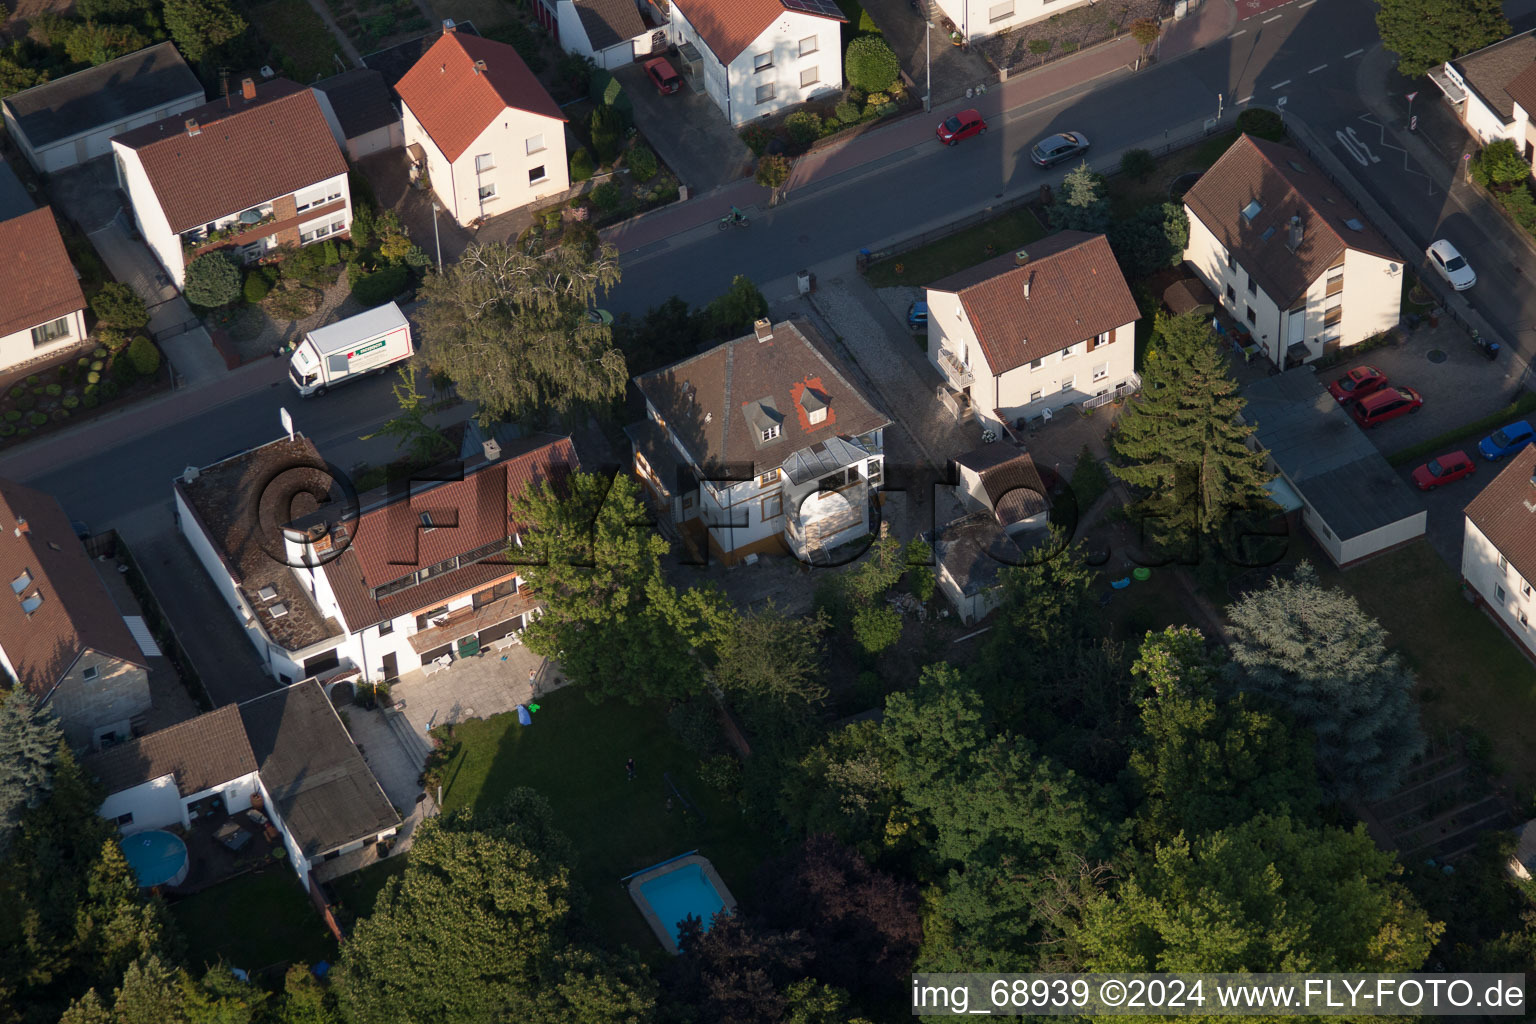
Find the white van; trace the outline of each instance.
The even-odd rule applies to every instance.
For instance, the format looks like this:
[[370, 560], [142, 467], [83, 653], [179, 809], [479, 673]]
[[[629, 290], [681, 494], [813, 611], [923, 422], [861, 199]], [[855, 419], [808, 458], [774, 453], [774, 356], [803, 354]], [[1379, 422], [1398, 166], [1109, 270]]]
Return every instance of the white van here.
[[322, 395], [338, 384], [385, 368], [409, 358], [414, 352], [409, 322], [395, 303], [389, 303], [307, 333], [292, 355], [290, 362], [290, 377], [301, 396]]

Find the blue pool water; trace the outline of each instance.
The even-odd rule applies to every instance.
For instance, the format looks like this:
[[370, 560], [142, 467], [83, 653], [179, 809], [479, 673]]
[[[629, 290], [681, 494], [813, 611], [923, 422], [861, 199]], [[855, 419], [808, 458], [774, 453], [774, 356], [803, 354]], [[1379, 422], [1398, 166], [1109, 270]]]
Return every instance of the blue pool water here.
[[644, 882], [639, 886], [641, 894], [660, 920], [669, 928], [675, 942], [679, 933], [678, 926], [690, 913], [700, 918], [706, 931], [710, 926], [714, 915], [724, 908], [723, 898], [704, 873], [700, 864], [689, 864]]
[[135, 873], [140, 886], [146, 888], [166, 884], [176, 884], [185, 879], [188, 857], [185, 845], [178, 836], [162, 830], [150, 830], [122, 837], [120, 841], [126, 860]]

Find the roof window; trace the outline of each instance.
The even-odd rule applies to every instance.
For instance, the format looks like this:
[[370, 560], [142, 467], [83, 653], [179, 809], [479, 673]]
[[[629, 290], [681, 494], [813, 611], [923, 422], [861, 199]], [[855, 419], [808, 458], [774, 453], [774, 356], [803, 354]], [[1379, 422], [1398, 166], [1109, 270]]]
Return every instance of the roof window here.
[[27, 588], [31, 584], [32, 580], [29, 570], [23, 570], [21, 574], [13, 580], [11, 585], [14, 594], [20, 596]]
[[1270, 239], [1276, 232], [1276, 226], [1272, 225], [1264, 230], [1261, 235], [1261, 240], [1266, 241]]
[[1254, 199], [1242, 209], [1242, 214], [1245, 219], [1250, 222], [1254, 219], [1263, 208], [1261, 203], [1256, 199]]
[[22, 610], [29, 616], [35, 612], [40, 607], [43, 602], [43, 595], [38, 591], [23, 599], [21, 603]]
[[1348, 218], [1344, 222], [1347, 227], [1354, 231], [1363, 232], [1364, 228], [1363, 224], [1358, 219], [1352, 218]]

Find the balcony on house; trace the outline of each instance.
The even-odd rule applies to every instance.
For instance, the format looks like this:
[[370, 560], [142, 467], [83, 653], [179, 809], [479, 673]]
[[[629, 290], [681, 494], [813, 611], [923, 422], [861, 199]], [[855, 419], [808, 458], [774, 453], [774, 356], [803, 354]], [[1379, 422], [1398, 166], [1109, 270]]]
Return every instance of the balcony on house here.
[[939, 365], [943, 370], [950, 386], [956, 389], [962, 389], [975, 383], [972, 371], [952, 353], [946, 349], [940, 349], [938, 356]]
[[[216, 248], [239, 248], [247, 244], [241, 242], [241, 235], [265, 227], [276, 219], [274, 204], [268, 203], [220, 219], [210, 225], [185, 231], [180, 236], [185, 257], [188, 261], [198, 255]], [[251, 240], [251, 244], [262, 243], [261, 249], [267, 248], [263, 240], [268, 232], [264, 232], [261, 237]], [[238, 254], [249, 257], [249, 253]]]

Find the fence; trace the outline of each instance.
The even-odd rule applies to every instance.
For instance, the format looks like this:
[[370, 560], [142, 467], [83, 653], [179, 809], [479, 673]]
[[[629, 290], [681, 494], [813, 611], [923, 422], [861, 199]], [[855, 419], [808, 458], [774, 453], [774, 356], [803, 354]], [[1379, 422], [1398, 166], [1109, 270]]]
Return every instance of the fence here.
[[177, 325], [158, 331], [154, 333], [155, 340], [158, 341], [183, 334], [193, 329], [203, 326], [199, 318], [193, 317]]

